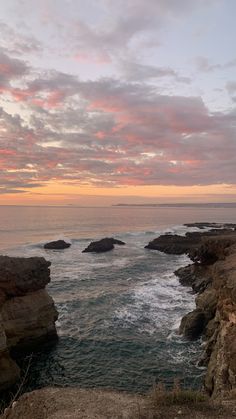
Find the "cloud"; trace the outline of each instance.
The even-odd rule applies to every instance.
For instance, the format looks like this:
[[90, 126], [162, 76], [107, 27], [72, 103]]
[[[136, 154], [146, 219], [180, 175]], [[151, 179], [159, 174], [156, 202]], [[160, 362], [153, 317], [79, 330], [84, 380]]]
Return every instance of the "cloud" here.
[[[156, 86], [107, 78], [94, 81], [82, 81], [73, 76], [55, 71], [44, 73], [33, 80], [28, 80], [25, 87], [28, 96], [24, 103], [31, 117], [25, 120], [18, 115], [12, 115], [0, 108], [0, 185], [3, 190], [27, 190], [58, 181], [66, 184], [91, 185], [98, 187], [118, 187], [122, 185], [180, 185], [235, 184], [236, 151], [235, 132], [236, 113], [232, 111], [227, 113], [210, 113], [200, 97], [171, 96], [160, 94]], [[44, 98], [45, 103], [35, 106], [34, 98]], [[20, 68], [15, 74], [24, 74], [24, 68]], [[50, 107], [48, 98], [52, 98]]]
[[230, 81], [226, 83], [226, 88], [229, 94], [234, 94], [236, 91], [236, 81]]
[[0, 89], [5, 88], [3, 87], [8, 87], [11, 80], [18, 79], [25, 75], [28, 71], [28, 67], [26, 63], [23, 61], [19, 59], [15, 58], [13, 58], [8, 55], [2, 50], [0, 50]]
[[[137, 55], [140, 51], [140, 45], [142, 45], [142, 49], [155, 48], [160, 45], [160, 31], [166, 22], [171, 23], [177, 19], [182, 19], [192, 13], [196, 7], [196, 2], [185, 0], [149, 0], [145, 2], [141, 0], [120, 0], [115, 2], [110, 0], [101, 0], [96, 3], [97, 19], [95, 24], [94, 20], [80, 18], [75, 11], [75, 16], [72, 20], [69, 28], [65, 29], [67, 36], [67, 44], [70, 39], [70, 47], [73, 51], [73, 56], [80, 60], [101, 63], [107, 63], [128, 57], [131, 51]], [[208, 7], [211, 2], [204, 0], [198, 0], [197, 8]], [[95, 7], [94, 2], [88, 1], [92, 11]], [[81, 0], [77, 3], [81, 4]]]
[[212, 72], [216, 70], [223, 70], [232, 68], [236, 67], [236, 59], [232, 60], [229, 61], [223, 64], [211, 64], [208, 58], [200, 56], [196, 58], [196, 62], [197, 70], [205, 73]]
[[36, 38], [31, 35], [26, 35], [14, 29], [3, 21], [0, 21], [0, 48], [6, 51], [9, 55], [19, 56], [37, 53], [42, 53], [42, 45]]
[[172, 77], [175, 81], [189, 84], [191, 81], [191, 79], [187, 77], [183, 77], [179, 75], [176, 71], [169, 67], [158, 67], [125, 60], [120, 62], [121, 71], [127, 80], [132, 81], [146, 81], [149, 79], [153, 80], [154, 79], [159, 79], [165, 77]]

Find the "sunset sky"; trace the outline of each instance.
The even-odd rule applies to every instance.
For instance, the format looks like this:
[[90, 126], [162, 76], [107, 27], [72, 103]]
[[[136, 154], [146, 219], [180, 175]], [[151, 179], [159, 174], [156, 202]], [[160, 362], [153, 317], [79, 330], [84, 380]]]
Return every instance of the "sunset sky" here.
[[173, 202], [236, 202], [236, 0], [7, 0], [0, 3], [0, 204], [59, 205], [101, 205], [118, 203]]

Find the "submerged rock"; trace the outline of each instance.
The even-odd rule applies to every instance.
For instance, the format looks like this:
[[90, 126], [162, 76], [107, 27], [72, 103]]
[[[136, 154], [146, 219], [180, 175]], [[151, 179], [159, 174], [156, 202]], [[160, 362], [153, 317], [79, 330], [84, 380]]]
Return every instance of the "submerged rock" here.
[[53, 241], [45, 244], [44, 247], [44, 249], [52, 249], [59, 250], [68, 248], [72, 245], [71, 244], [66, 242], [63, 240], [56, 240], [58, 241]]
[[57, 335], [55, 324], [57, 317], [57, 312], [52, 299], [45, 290], [45, 286], [50, 282], [50, 263], [43, 258], [36, 257], [26, 258], [19, 258], [4, 256], [0, 256], [0, 362], [0, 390], [7, 388], [16, 381], [20, 374], [20, 370], [12, 356], [17, 356], [20, 351], [32, 351], [33, 348], [37, 348], [40, 343], [56, 339]]
[[122, 241], [112, 238], [104, 238], [98, 241], [91, 242], [87, 248], [83, 250], [83, 254], [85, 252], [94, 252], [98, 253], [110, 251], [110, 250], [114, 249], [114, 245], [124, 245], [126, 244]]

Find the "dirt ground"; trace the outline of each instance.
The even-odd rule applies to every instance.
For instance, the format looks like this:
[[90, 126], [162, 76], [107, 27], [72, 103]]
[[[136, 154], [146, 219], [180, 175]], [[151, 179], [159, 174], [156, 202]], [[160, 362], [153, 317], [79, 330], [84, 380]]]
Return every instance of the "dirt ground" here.
[[192, 405], [185, 405], [157, 406], [154, 408], [150, 399], [145, 397], [123, 393], [101, 390], [89, 390], [74, 388], [47, 388], [24, 394], [11, 408], [8, 408], [0, 418], [1, 419], [180, 419], [229, 419], [236, 418], [236, 400], [225, 402], [221, 405], [210, 404], [206, 402], [202, 402]]

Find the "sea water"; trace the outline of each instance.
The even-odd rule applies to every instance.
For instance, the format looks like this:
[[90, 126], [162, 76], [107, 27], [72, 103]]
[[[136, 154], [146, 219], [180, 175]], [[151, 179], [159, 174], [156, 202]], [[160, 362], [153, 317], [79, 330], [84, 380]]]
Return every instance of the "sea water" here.
[[[59, 316], [57, 327], [59, 338], [57, 345], [51, 348], [42, 348], [33, 356], [29, 385], [30, 389], [45, 386], [74, 386], [108, 388], [137, 392], [144, 392], [151, 388], [154, 383], [161, 381], [169, 387], [176, 378], [187, 386], [197, 387], [201, 385], [204, 370], [200, 369], [197, 364], [202, 348], [201, 340], [189, 342], [178, 334], [178, 329], [182, 316], [194, 308], [194, 296], [190, 288], [181, 286], [174, 272], [178, 267], [189, 264], [188, 257], [170, 255], [143, 248], [148, 242], [164, 232], [183, 234], [197, 229], [184, 227], [182, 223], [198, 221], [236, 222], [235, 209], [229, 208], [178, 208], [118, 207], [102, 208], [34, 207], [0, 207], [0, 234], [1, 254], [13, 256], [42, 256], [51, 262], [51, 283], [46, 288], [55, 301]], [[107, 236], [112, 236], [125, 242], [126, 246], [117, 246], [110, 252], [99, 254], [81, 253], [91, 240]], [[57, 251], [42, 249], [45, 242], [60, 238], [70, 241], [72, 245], [69, 249]]]

